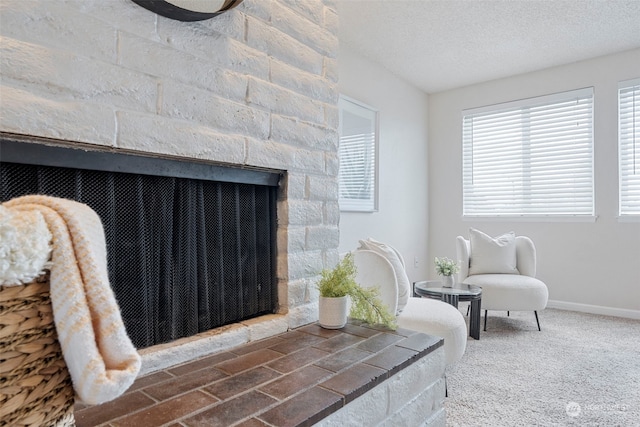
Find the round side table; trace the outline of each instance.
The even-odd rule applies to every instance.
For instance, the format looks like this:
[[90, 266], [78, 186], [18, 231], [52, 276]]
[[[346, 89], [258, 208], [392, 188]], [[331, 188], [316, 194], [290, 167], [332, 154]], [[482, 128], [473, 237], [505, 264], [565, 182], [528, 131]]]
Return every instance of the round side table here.
[[419, 296], [439, 299], [457, 308], [459, 301], [470, 301], [470, 336], [477, 340], [480, 338], [480, 322], [481, 304], [482, 290], [479, 286], [464, 284], [457, 284], [452, 288], [443, 287], [441, 282], [437, 281], [422, 281], [418, 282], [414, 282], [414, 294]]

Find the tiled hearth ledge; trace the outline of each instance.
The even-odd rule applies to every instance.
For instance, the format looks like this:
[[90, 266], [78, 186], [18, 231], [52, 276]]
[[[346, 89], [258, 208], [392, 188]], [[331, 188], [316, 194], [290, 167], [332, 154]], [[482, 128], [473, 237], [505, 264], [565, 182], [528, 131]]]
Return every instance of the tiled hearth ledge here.
[[125, 395], [111, 402], [99, 406], [87, 407], [76, 405], [76, 426], [244, 426], [300, 426], [317, 425], [332, 426], [363, 425], [444, 426], [445, 364], [442, 339], [405, 329], [392, 331], [352, 322], [340, 330], [327, 330], [314, 323], [268, 338], [248, 343], [185, 363], [157, 371], [140, 377]]

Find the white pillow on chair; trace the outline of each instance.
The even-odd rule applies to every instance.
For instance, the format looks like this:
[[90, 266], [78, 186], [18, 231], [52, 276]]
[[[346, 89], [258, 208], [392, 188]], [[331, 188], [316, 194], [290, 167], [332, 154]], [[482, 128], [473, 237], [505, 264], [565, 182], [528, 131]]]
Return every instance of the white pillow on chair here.
[[470, 260], [469, 275], [486, 274], [519, 274], [517, 267], [515, 236], [515, 232], [509, 232], [494, 238], [476, 229], [470, 228]]
[[407, 304], [409, 296], [410, 284], [409, 280], [402, 262], [394, 248], [385, 244], [369, 238], [368, 240], [360, 240], [360, 249], [364, 249], [371, 250], [385, 257], [389, 261], [395, 271], [398, 288], [398, 296], [397, 313], [401, 312]]

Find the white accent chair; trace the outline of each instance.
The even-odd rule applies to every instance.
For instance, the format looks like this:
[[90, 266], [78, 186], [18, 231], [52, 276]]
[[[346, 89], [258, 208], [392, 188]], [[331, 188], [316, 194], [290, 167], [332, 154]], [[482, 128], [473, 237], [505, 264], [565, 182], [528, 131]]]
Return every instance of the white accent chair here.
[[[404, 328], [438, 336], [444, 339], [444, 350], [447, 367], [459, 361], [465, 352], [467, 339], [467, 327], [463, 316], [456, 308], [439, 300], [415, 297], [408, 297], [406, 305], [396, 317], [398, 326]], [[379, 287], [381, 299], [389, 308], [392, 313], [397, 311], [398, 295], [397, 274], [389, 260], [382, 255], [371, 250], [359, 249], [353, 252], [357, 273], [356, 280], [362, 287]], [[403, 266], [405, 261], [398, 254]], [[398, 272], [407, 275], [404, 271]]]
[[548, 290], [546, 284], [535, 277], [536, 273], [536, 251], [533, 241], [525, 236], [515, 236], [515, 244], [516, 270], [513, 274], [497, 273], [470, 274], [470, 269], [473, 258], [470, 241], [459, 235], [456, 242], [457, 256], [461, 266], [458, 276], [459, 282], [478, 286], [482, 288], [482, 307], [485, 311], [484, 326], [485, 332], [487, 323], [487, 310], [493, 310], [514, 311], [534, 311], [538, 329], [541, 330], [538, 315], [538, 310], [542, 310], [546, 307], [548, 299]]

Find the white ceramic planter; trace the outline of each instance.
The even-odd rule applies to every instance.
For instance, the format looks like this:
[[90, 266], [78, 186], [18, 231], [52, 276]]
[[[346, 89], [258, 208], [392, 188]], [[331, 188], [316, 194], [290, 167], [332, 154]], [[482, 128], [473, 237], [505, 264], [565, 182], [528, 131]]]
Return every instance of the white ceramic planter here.
[[453, 275], [448, 275], [450, 276], [443, 275], [442, 278], [443, 287], [447, 288], [451, 288], [454, 286], [455, 282], [454, 277]]
[[319, 296], [319, 323], [323, 328], [330, 329], [338, 329], [343, 327], [347, 324], [348, 310], [348, 296], [340, 297], [325, 297]]

